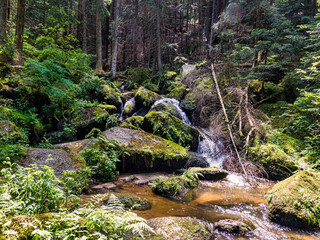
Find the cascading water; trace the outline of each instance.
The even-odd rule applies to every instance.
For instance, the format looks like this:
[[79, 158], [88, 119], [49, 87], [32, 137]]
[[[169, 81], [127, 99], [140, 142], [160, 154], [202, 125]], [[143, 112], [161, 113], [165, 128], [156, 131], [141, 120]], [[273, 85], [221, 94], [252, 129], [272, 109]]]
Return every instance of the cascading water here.
[[[213, 141], [208, 130], [193, 126], [197, 128], [200, 134], [199, 141], [198, 149], [198, 153], [205, 157], [210, 166], [216, 166], [220, 168], [224, 167], [223, 166], [223, 161], [225, 160], [225, 156], [223, 153], [224, 146], [222, 142], [218, 140], [219, 141]], [[156, 101], [152, 107], [156, 106], [158, 104], [163, 103], [167, 103], [173, 106], [175, 109], [180, 119], [185, 123], [191, 126], [191, 122], [184, 111], [182, 110], [180, 106], [180, 102], [178, 100], [169, 98], [163, 98], [163, 99]]]
[[126, 102], [124, 105], [122, 103], [121, 108], [121, 113], [119, 119], [122, 120], [123, 120], [123, 114], [124, 110], [128, 104], [130, 104], [136, 99], [132, 98], [127, 101]]

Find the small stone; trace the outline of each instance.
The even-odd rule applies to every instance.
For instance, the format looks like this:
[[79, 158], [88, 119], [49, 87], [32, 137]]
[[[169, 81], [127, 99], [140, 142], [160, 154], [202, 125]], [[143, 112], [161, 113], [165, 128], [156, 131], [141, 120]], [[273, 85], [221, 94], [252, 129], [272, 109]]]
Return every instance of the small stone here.
[[96, 185], [91, 188], [94, 190], [109, 190], [117, 187], [117, 185], [111, 182], [107, 183], [101, 184], [100, 185]]
[[252, 230], [252, 228], [248, 225], [247, 224], [240, 221], [233, 220], [229, 219], [224, 219], [226, 220], [221, 220], [215, 224], [215, 229], [225, 232], [235, 234], [243, 234], [248, 232]]

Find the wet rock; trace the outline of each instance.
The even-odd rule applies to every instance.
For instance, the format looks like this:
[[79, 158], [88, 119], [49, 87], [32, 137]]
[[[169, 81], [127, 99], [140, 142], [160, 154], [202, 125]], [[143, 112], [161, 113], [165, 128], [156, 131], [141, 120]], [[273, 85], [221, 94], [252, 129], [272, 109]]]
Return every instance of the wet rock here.
[[90, 188], [94, 191], [97, 192], [104, 192], [106, 190], [110, 190], [116, 188], [117, 186], [116, 184], [112, 182], [107, 182], [109, 183], [99, 184], [101, 185], [96, 185]]
[[157, 100], [161, 99], [161, 96], [156, 93], [149, 90], [143, 87], [140, 87], [137, 91], [135, 97], [136, 104], [138, 109], [141, 108], [150, 108]]
[[300, 171], [292, 176], [276, 184], [269, 193], [268, 198], [268, 217], [273, 221], [280, 224], [291, 227], [303, 229], [314, 228], [318, 228], [320, 220], [319, 214], [320, 190], [320, 173], [317, 173], [305, 171]]
[[195, 239], [200, 240], [211, 239], [212, 235], [212, 231], [211, 226], [207, 223], [198, 219], [189, 217], [164, 217], [162, 218], [156, 218], [148, 220], [148, 225], [152, 227], [158, 237], [162, 240], [188, 240]]
[[220, 231], [229, 233], [234, 234], [244, 234], [252, 230], [252, 228], [247, 224], [240, 221], [233, 220], [229, 219], [224, 219], [226, 220], [221, 220], [215, 224], [215, 229], [219, 230]]
[[162, 170], [166, 171], [175, 170], [183, 167], [188, 159], [188, 154], [186, 149], [175, 143], [149, 133], [139, 130], [127, 129], [129, 128], [114, 127], [102, 133], [108, 140], [115, 140], [119, 142], [121, 148], [127, 153], [123, 155], [119, 168], [124, 170], [137, 171], [155, 171]]
[[25, 141], [27, 140], [27, 138], [23, 132], [13, 123], [11, 121], [5, 120], [1, 120], [0, 123], [0, 138], [3, 138], [8, 140], [12, 142]]
[[189, 168], [189, 171], [192, 172], [197, 173], [202, 175], [199, 175], [199, 179], [208, 180], [219, 180], [225, 178], [228, 174], [228, 172], [224, 170], [214, 166], [205, 168], [195, 167]]
[[100, 91], [103, 98], [107, 103], [108, 104], [113, 105], [117, 107], [117, 109], [121, 109], [120, 108], [122, 104], [122, 101], [119, 95], [120, 95], [120, 92], [118, 92], [113, 88], [107, 85], [103, 85]]
[[179, 114], [174, 107], [174, 106], [169, 103], [164, 102], [160, 102], [162, 103], [159, 103], [154, 106], [150, 109], [150, 113], [152, 111], [159, 111], [166, 112], [178, 118], [179, 118]]
[[131, 99], [127, 101], [124, 107], [123, 111], [123, 115], [125, 118], [128, 117], [132, 116], [135, 113], [136, 109], [136, 103], [135, 98], [131, 98]]
[[199, 133], [197, 129], [188, 125], [176, 117], [170, 114], [165, 112], [155, 111], [151, 111], [145, 116], [144, 121], [142, 128], [147, 131], [167, 139], [176, 143], [184, 147], [190, 146], [190, 150], [196, 151], [198, 147]]
[[132, 182], [137, 179], [138, 179], [135, 175], [131, 175], [129, 176], [123, 177], [118, 179], [119, 181], [128, 182]]
[[44, 149], [26, 148], [26, 157], [19, 163], [23, 166], [28, 166], [32, 164], [36, 164], [40, 166], [44, 166], [45, 165], [50, 167], [54, 169], [57, 176], [61, 178], [63, 171], [75, 171], [86, 166], [86, 162], [81, 156], [74, 154], [65, 152], [61, 150], [49, 149]]
[[195, 152], [188, 152], [189, 158], [188, 162], [186, 164], [185, 168], [196, 167], [204, 168], [209, 167], [209, 163], [207, 162], [206, 158], [199, 154]]

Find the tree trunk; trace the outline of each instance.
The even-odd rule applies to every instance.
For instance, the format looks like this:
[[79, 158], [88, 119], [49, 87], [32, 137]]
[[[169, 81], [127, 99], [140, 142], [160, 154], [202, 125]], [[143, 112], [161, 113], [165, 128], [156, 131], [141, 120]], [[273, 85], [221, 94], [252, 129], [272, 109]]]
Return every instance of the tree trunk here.
[[216, 0], [212, 0], [212, 8], [211, 23], [210, 35], [209, 46], [209, 56], [210, 56], [212, 51], [213, 35], [213, 26], [215, 18], [215, 4]]
[[161, 9], [160, 0], [157, 0], [156, 3], [156, 25], [157, 49], [157, 59], [159, 73], [163, 71], [162, 63], [161, 50], [161, 23], [160, 19]]
[[19, 65], [22, 61], [23, 40], [24, 33], [24, 29], [25, 11], [25, 0], [18, 0], [17, 11], [16, 31], [16, 47], [18, 54], [18, 63]]
[[87, 53], [87, 19], [86, 6], [87, 8], [86, 0], [82, 0], [82, 16], [83, 20], [82, 27], [83, 32], [82, 33], [82, 48], [83, 52]]
[[8, 13], [8, 0], [2, 0], [1, 5], [1, 13], [0, 11], [1, 16], [0, 21], [1, 19], [0, 28], [0, 42], [4, 42], [6, 38], [7, 25]]
[[116, 75], [117, 65], [118, 50], [118, 46], [119, 24], [119, 16], [120, 0], [115, 0], [115, 19], [114, 36], [113, 54], [112, 59], [112, 76], [114, 79]]
[[100, 75], [103, 73], [102, 64], [102, 22], [101, 24], [102, 16], [101, 12], [102, 6], [102, 2], [101, 0], [97, 0], [96, 19], [96, 55], [97, 59], [96, 66], [95, 74]]

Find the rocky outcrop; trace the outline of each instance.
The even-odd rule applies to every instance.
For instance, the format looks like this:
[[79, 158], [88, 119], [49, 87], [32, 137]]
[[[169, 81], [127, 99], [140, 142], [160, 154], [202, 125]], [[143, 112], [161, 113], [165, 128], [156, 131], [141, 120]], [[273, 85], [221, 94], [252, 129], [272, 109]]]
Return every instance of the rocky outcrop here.
[[300, 171], [292, 176], [276, 184], [269, 193], [268, 200], [268, 217], [273, 221], [277, 223], [291, 227], [304, 229], [311, 228], [319, 228], [320, 218], [320, 210], [319, 206], [320, 198], [320, 173], [316, 173], [305, 171]]
[[197, 167], [193, 167], [188, 169], [188, 171], [199, 174], [199, 179], [206, 180], [219, 180], [224, 178], [227, 177], [228, 173], [228, 172], [224, 170], [214, 166], [210, 167], [204, 168]]
[[194, 239], [201, 240], [212, 239], [212, 230], [211, 226], [207, 223], [198, 219], [189, 217], [164, 217], [162, 218], [156, 218], [148, 220], [148, 225], [154, 229], [155, 233], [159, 239], [164, 240], [189, 240]]
[[122, 161], [119, 166], [121, 170], [150, 171], [154, 171], [159, 170], [170, 171], [182, 168], [188, 160], [188, 154], [186, 149], [173, 142], [140, 130], [135, 130], [126, 128], [117, 127], [107, 130], [101, 134], [109, 140], [116, 140], [124, 153], [122, 156]]

